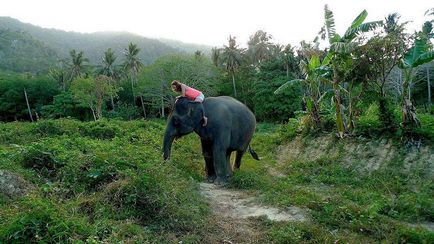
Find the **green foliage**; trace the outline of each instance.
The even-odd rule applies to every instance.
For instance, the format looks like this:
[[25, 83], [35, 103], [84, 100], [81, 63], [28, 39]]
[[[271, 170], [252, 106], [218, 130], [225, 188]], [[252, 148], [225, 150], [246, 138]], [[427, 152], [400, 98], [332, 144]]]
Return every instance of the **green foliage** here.
[[104, 114], [104, 117], [117, 119], [128, 120], [132, 120], [137, 119], [141, 117], [141, 113], [140, 109], [134, 106], [127, 103], [120, 102], [116, 104], [115, 109], [109, 111]]
[[282, 136], [283, 141], [290, 141], [296, 137], [297, 135], [298, 130], [299, 126], [299, 122], [297, 119], [291, 118], [290, 118], [287, 123], [281, 126], [279, 131], [281, 138]]
[[[167, 54], [185, 52], [192, 53], [197, 50], [202, 50], [208, 53], [209, 47], [201, 45], [187, 44], [166, 40], [160, 40], [148, 38], [124, 32], [104, 32], [89, 34], [85, 34], [38, 27], [30, 24], [26, 24], [14, 19], [7, 17], [0, 17], [0, 30], [8, 29], [8, 35], [19, 35], [13, 39], [24, 40], [19, 42], [19, 52], [15, 52], [16, 56], [7, 56], [10, 58], [4, 60], [5, 63], [12, 62], [16, 64], [15, 69], [20, 69], [17, 71], [32, 71], [47, 70], [49, 66], [54, 65], [58, 57], [62, 59], [69, 58], [69, 51], [73, 49], [82, 50], [89, 60], [92, 65], [100, 64], [101, 60], [101, 56], [108, 48], [112, 48], [113, 52], [119, 57], [122, 56], [124, 49], [130, 42], [137, 43], [138, 47], [142, 50], [138, 56], [145, 65], [149, 65], [158, 58]], [[13, 52], [9, 41], [6, 49], [0, 48], [9, 52]], [[34, 57], [39, 58], [33, 61], [27, 58]], [[22, 69], [27, 66], [30, 70]], [[7, 68], [15, 68], [8, 65]]]
[[253, 101], [256, 118], [261, 121], [278, 121], [280, 122], [285, 121], [289, 118], [295, 116], [295, 111], [299, 110], [301, 106], [301, 84], [295, 84], [278, 94], [274, 94], [274, 91], [279, 87], [286, 82], [286, 79], [282, 77], [277, 77], [270, 80], [258, 80], [253, 83], [252, 91], [254, 94]]
[[51, 103], [54, 96], [58, 94], [57, 86], [54, 81], [52, 81], [45, 76], [34, 76], [27, 74], [0, 73], [0, 120], [4, 121], [8, 121], [22, 119], [28, 119], [29, 117], [24, 92], [25, 88], [27, 93], [30, 107], [34, 117], [36, 113], [41, 115], [43, 106]]
[[28, 33], [22, 31], [5, 28], [0, 23], [0, 70], [7, 70], [17, 72], [32, 72], [34, 73], [43, 71], [47, 71], [49, 67], [55, 64], [58, 58], [57, 53], [45, 43], [35, 38]]
[[[195, 181], [190, 177], [203, 178], [203, 164], [199, 155], [200, 149], [196, 138], [187, 137], [182, 144], [175, 145], [172, 163], [162, 163], [161, 154], [161, 140], [164, 129], [164, 121], [115, 121], [82, 122], [66, 119], [59, 120], [44, 120], [34, 123], [14, 123], [0, 124], [0, 156], [0, 169], [8, 169], [21, 175], [36, 185], [36, 192], [27, 197], [12, 201], [1, 200], [0, 219], [0, 242], [19, 242], [23, 240], [38, 242], [76, 242], [80, 241], [111, 242], [129, 241], [152, 242], [191, 240], [199, 240], [198, 235], [207, 222], [207, 207], [200, 196]], [[8, 146], [11, 142], [22, 145]], [[194, 162], [195, 166], [190, 168], [190, 162]]]
[[82, 135], [97, 139], [111, 139], [113, 138], [120, 133], [120, 129], [115, 125], [114, 125], [108, 121], [104, 120], [100, 121], [96, 121], [98, 122], [84, 124], [80, 126], [79, 127]]
[[6, 222], [2, 222], [0, 225], [0, 242], [5, 243], [23, 243], [27, 242], [36, 243], [48, 243], [69, 242], [72, 238], [78, 240], [82, 240], [84, 241], [91, 231], [90, 227], [83, 218], [75, 218], [66, 215], [52, 204], [47, 201], [39, 199], [28, 199], [21, 207], [26, 210], [18, 213]]
[[434, 116], [431, 114], [419, 114], [419, 118], [420, 120], [421, 126], [414, 131], [421, 137], [425, 139], [426, 139], [432, 143], [434, 142]]
[[23, 154], [21, 164], [22, 162], [23, 167], [35, 169], [43, 175], [49, 177], [47, 176], [52, 176], [56, 174], [58, 169], [64, 166], [64, 163], [60, 161], [55, 157], [58, 152], [58, 148], [42, 143], [37, 142], [30, 145], [26, 147]]

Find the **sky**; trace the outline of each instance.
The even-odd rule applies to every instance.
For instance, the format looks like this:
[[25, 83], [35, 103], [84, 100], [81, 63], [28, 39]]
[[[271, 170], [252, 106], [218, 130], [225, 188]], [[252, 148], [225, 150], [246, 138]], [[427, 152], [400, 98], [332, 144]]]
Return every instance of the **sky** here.
[[274, 41], [279, 43], [297, 45], [303, 40], [312, 41], [323, 24], [324, 20], [323, 13], [324, 5], [328, 4], [334, 14], [338, 33], [343, 33], [357, 15], [365, 8], [368, 12], [367, 21], [382, 20], [386, 15], [396, 12], [400, 13], [402, 21], [412, 21], [408, 26], [410, 30], [420, 29], [424, 21], [428, 19], [424, 14], [427, 9], [434, 8], [434, 0], [327, 0], [300, 0], [296, 1], [286, 0], [160, 0], [125, 0], [119, 1], [107, 0], [0, 0], [0, 16], [7, 16], [15, 18], [23, 22], [30, 23], [41, 27], [88, 33], [102, 31], [127, 31], [147, 37], [173, 39], [189, 43], [205, 44], [212, 46], [221, 46], [227, 43], [229, 35], [236, 36], [238, 41], [243, 47], [251, 35], [258, 30], [263, 30], [272, 35]]

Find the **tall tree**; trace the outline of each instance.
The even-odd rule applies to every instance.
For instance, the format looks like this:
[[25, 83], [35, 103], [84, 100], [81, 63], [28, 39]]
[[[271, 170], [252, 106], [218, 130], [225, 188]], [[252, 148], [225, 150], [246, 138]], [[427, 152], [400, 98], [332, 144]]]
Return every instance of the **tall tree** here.
[[273, 37], [266, 32], [261, 30], [259, 30], [251, 36], [248, 42], [248, 47], [247, 54], [251, 61], [254, 66], [258, 67], [259, 64], [263, 61], [269, 57], [272, 46], [272, 44], [270, 41]]
[[329, 42], [330, 48], [326, 56], [323, 61], [323, 65], [330, 65], [332, 72], [332, 78], [331, 82], [334, 90], [334, 99], [336, 110], [336, 121], [339, 137], [343, 137], [344, 133], [347, 131], [347, 127], [344, 122], [343, 105], [341, 99], [341, 89], [342, 91], [341, 83], [342, 81], [340, 75], [339, 65], [345, 63], [345, 60], [349, 58], [351, 53], [358, 44], [354, 40], [359, 34], [370, 31], [382, 24], [382, 21], [378, 21], [363, 23], [365, 20], [368, 14], [366, 10], [364, 10], [358, 15], [347, 29], [343, 36], [336, 33], [333, 12], [325, 4], [324, 13], [325, 22], [324, 27], [325, 35]]
[[216, 67], [219, 67], [220, 63], [220, 49], [219, 49], [215, 47], [213, 49], [212, 47], [211, 54], [211, 59], [213, 63]]
[[241, 53], [242, 51], [238, 46], [236, 43], [236, 38], [231, 36], [230, 35], [228, 41], [228, 46], [224, 46], [223, 52], [222, 55], [222, 61], [227, 71], [231, 74], [232, 78], [234, 94], [235, 97], [237, 97], [237, 93], [235, 79], [235, 73], [241, 65], [242, 59]]
[[85, 57], [84, 56], [83, 51], [78, 52], [74, 49], [70, 51], [70, 53], [71, 61], [69, 71], [69, 77], [71, 81], [78, 77], [82, 77], [85, 71], [86, 65], [86, 64], [89, 60]]
[[[136, 44], [130, 43], [127, 49], [125, 49], [125, 58], [124, 67], [128, 74], [131, 82], [131, 87], [133, 99], [133, 105], [135, 102], [135, 97], [134, 88], [137, 83], [137, 76], [139, 71], [143, 65], [138, 56], [137, 56], [140, 51], [140, 47], [139, 49]], [[146, 116], [146, 112], [144, 104], [143, 98], [144, 97], [140, 96], [141, 103], [144, 116], [145, 118]]]
[[[119, 73], [116, 68], [115, 66], [115, 62], [117, 58], [111, 48], [109, 48], [105, 53], [104, 51], [104, 56], [102, 59], [102, 65], [101, 69], [99, 73], [108, 77], [108, 81], [111, 86], [113, 86], [115, 81], [119, 78]], [[113, 110], [115, 106], [113, 96], [112, 94], [110, 98], [111, 102], [112, 108]]]

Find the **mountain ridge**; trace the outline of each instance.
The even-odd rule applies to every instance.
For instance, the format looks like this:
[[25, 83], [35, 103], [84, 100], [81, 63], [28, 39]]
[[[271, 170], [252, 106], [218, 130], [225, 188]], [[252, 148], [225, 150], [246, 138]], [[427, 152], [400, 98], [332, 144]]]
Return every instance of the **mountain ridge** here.
[[[124, 31], [101, 31], [90, 33], [84, 33], [72, 31], [67, 31], [51, 28], [45, 28], [28, 23], [24, 23], [12, 17], [8, 17], [0, 16], [0, 30], [7, 32], [21, 33], [24, 35], [30, 35], [35, 41], [34, 48], [44, 48], [35, 43], [38, 42], [45, 44], [46, 48], [54, 50], [58, 59], [68, 59], [70, 50], [74, 49], [78, 51], [83, 51], [86, 58], [88, 58], [91, 65], [99, 65], [105, 52], [108, 48], [112, 48], [117, 57], [117, 64], [123, 61], [123, 52], [130, 42], [136, 43], [141, 50], [138, 56], [145, 65], [149, 65], [158, 58], [165, 55], [176, 53], [193, 53], [196, 49], [208, 54], [211, 47], [205, 45], [186, 43], [177, 40], [148, 38], [137, 34]], [[29, 57], [22, 51], [20, 57], [14, 57], [22, 60], [29, 59], [44, 59], [46, 56]], [[34, 69], [24, 68], [26, 69], [15, 68], [14, 71], [31, 72], [37, 72], [43, 70], [40, 66]], [[3, 52], [11, 49], [12, 43], [3, 43]], [[0, 69], [10, 69], [1, 66]], [[6, 59], [2, 62], [8, 62]]]

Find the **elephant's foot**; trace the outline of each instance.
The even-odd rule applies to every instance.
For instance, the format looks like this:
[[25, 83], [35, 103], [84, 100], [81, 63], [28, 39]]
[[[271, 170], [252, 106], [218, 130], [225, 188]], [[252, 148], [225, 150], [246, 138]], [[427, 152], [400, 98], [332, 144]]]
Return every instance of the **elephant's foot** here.
[[224, 185], [228, 184], [228, 181], [229, 177], [217, 177], [215, 181], [215, 184], [220, 185]]
[[212, 176], [207, 176], [207, 179], [206, 179], [208, 183], [214, 183], [214, 182], [216, 179], [217, 178], [216, 175], [210, 175]]

